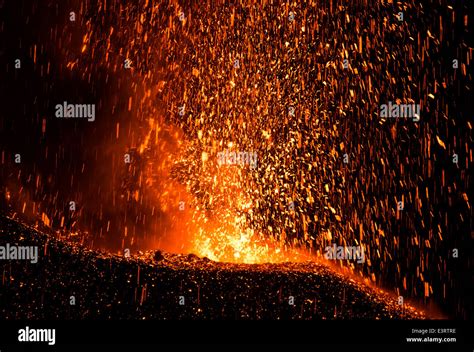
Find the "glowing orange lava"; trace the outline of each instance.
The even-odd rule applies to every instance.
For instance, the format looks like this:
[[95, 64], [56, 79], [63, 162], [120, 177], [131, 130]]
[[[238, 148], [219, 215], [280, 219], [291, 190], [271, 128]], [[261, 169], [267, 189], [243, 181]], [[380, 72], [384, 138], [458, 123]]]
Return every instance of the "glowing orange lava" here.
[[[160, 151], [159, 155], [167, 155], [163, 158], [157, 157], [149, 159], [145, 172], [146, 176], [146, 189], [153, 194], [159, 210], [168, 214], [172, 220], [171, 229], [164, 240], [159, 241], [156, 246], [183, 253], [192, 253], [215, 261], [252, 264], [263, 263], [300, 262], [315, 258], [305, 251], [289, 247], [272, 237], [254, 231], [247, 222], [246, 214], [253, 211], [253, 205], [248, 193], [252, 191], [253, 185], [246, 184], [245, 174], [248, 170], [243, 165], [218, 165], [216, 156], [220, 146], [213, 150], [202, 152], [200, 160], [199, 189], [193, 188], [189, 181], [178, 182], [172, 173], [181, 166], [185, 169], [190, 168], [189, 163], [195, 163], [196, 159], [187, 160], [184, 152], [186, 144], [181, 133], [173, 127], [164, 127], [160, 121], [149, 119], [149, 129], [137, 151], [144, 156], [151, 149]], [[229, 143], [226, 147], [233, 148], [235, 144]], [[174, 152], [169, 152], [172, 146]], [[166, 137], [162, 134], [166, 131]]]

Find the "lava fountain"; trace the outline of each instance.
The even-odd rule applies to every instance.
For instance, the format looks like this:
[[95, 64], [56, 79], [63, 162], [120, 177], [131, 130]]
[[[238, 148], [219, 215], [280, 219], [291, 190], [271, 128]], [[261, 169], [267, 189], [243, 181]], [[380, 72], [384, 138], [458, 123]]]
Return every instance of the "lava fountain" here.
[[[195, 154], [190, 148], [190, 144], [185, 142], [183, 134], [174, 129], [174, 134], [168, 131], [173, 129], [162, 125], [150, 118], [148, 131], [137, 151], [147, 160], [144, 168], [145, 192], [152, 194], [161, 211], [169, 214], [172, 221], [168, 234], [160, 234], [158, 241], [151, 244], [152, 247], [184, 253], [191, 253], [217, 261], [240, 263], [272, 263], [309, 260], [314, 257], [305, 251], [290, 247], [270, 236], [266, 236], [250, 227], [248, 220], [248, 214], [254, 211], [252, 200], [248, 193], [255, 185], [249, 185], [245, 180], [246, 174], [251, 171], [248, 165], [231, 161], [234, 152], [230, 152], [230, 164], [219, 162], [217, 153], [203, 151], [198, 159], [189, 159]], [[202, 171], [198, 176], [190, 170], [196, 167], [196, 163]], [[165, 157], [158, 161], [153, 155], [157, 152]], [[226, 146], [231, 150], [235, 145], [231, 142]], [[167, 130], [168, 142], [162, 135]], [[173, 143], [169, 143], [170, 137], [175, 139]], [[172, 144], [174, 152], [169, 151]]]

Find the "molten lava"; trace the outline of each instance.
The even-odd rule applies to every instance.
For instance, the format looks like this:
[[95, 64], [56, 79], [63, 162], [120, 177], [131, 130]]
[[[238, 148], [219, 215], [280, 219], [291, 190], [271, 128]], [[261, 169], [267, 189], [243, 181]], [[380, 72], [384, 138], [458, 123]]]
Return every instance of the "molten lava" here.
[[[248, 171], [244, 165], [219, 165], [216, 154], [202, 153], [200, 160], [187, 160], [185, 154], [186, 145], [183, 135], [175, 128], [162, 125], [157, 121], [149, 119], [149, 129], [137, 151], [147, 160], [145, 168], [145, 190], [153, 195], [159, 210], [168, 214], [173, 220], [169, 234], [162, 238], [156, 246], [177, 252], [190, 253], [216, 261], [253, 264], [262, 263], [299, 262], [309, 260], [314, 257], [302, 250], [290, 248], [280, 241], [271, 236], [260, 233], [251, 228], [248, 222], [248, 214], [254, 211], [251, 198], [248, 193], [252, 191], [251, 187], [244, 187], [245, 176]], [[187, 169], [190, 163], [199, 163], [204, 171], [201, 175], [193, 175], [194, 179], [199, 176], [199, 188], [185, 177], [190, 175]], [[146, 157], [154, 150], [159, 150], [161, 158]], [[228, 143], [229, 148], [234, 147], [233, 143]], [[136, 198], [140, 197], [137, 193]]]

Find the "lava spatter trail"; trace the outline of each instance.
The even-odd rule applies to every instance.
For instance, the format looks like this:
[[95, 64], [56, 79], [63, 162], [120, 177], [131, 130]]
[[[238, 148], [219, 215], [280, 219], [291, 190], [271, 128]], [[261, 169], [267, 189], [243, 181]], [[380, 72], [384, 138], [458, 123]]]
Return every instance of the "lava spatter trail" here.
[[[82, 315], [92, 316], [101, 303], [108, 310], [114, 302], [125, 310], [106, 313], [132, 317], [131, 307], [141, 301], [150, 317], [193, 316], [260, 317], [423, 317], [423, 313], [394, 305], [393, 299], [377, 291], [377, 287], [388, 287], [402, 302], [415, 301], [429, 311], [439, 305], [450, 316], [465, 318], [474, 312], [469, 285], [474, 262], [466, 249], [472, 246], [472, 208], [469, 190], [472, 186], [472, 128], [469, 93], [473, 91], [471, 67], [472, 59], [472, 22], [464, 2], [452, 6], [441, 0], [408, 2], [367, 0], [237, 1], [200, 1], [50, 0], [43, 6], [36, 0], [5, 3], [11, 15], [0, 24], [1, 31], [13, 33], [6, 43], [8, 57], [1, 94], [7, 102], [1, 121], [0, 210], [16, 221], [2, 220], [3, 237], [13, 241], [19, 240], [18, 218], [53, 237], [49, 240], [27, 229], [26, 239], [41, 241], [46, 259], [23, 270], [15, 263], [0, 263], [10, 299], [31, 280], [58, 301], [72, 289], [85, 292], [94, 306]], [[51, 291], [27, 271], [44, 276], [58, 269], [67, 281], [51, 276]], [[103, 276], [111, 283], [110, 287], [96, 292], [90, 287]], [[197, 304], [180, 309], [178, 295]], [[352, 274], [364, 277], [371, 285], [350, 281]], [[298, 305], [278, 306], [292, 295]], [[177, 305], [167, 308], [150, 297]], [[90, 106], [95, 116], [83, 119]], [[339, 266], [347, 270], [349, 276], [340, 276]]]
[[[250, 265], [213, 262], [196, 256], [172, 254], [152, 251], [128, 258], [89, 250], [83, 247], [60, 241], [27, 227], [12, 219], [1, 217], [0, 245], [38, 246], [42, 258], [35, 265], [13, 262], [3, 267], [2, 289], [0, 293], [0, 311], [4, 319], [75, 319], [97, 318], [104, 319], [339, 319], [422, 319], [427, 315], [407, 304], [400, 306], [395, 297], [339, 274], [325, 266], [312, 262]], [[71, 296], [77, 297], [76, 305], [69, 305]]]

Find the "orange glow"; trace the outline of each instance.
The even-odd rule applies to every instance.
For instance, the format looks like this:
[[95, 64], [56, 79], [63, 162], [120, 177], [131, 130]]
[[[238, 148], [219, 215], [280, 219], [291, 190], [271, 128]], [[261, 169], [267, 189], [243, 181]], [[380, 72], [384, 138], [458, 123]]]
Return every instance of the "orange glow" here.
[[[217, 150], [202, 153], [200, 160], [191, 162], [200, 162], [203, 172], [199, 177], [199, 181], [207, 198], [206, 206], [197, 200], [190, 184], [184, 185], [173, 179], [173, 169], [185, 160], [184, 152], [186, 145], [182, 134], [178, 129], [165, 125], [154, 119], [149, 119], [148, 124], [149, 128], [137, 150], [141, 155], [153, 148], [159, 157], [148, 160], [145, 170], [146, 192], [151, 192], [159, 211], [167, 213], [173, 221], [169, 230], [165, 235], [160, 234], [161, 239], [154, 245], [158, 248], [181, 253], [192, 253], [215, 261], [252, 264], [263, 263], [298, 262], [316, 259], [306, 251], [290, 248], [272, 237], [255, 231], [246, 223], [246, 213], [251, 212], [254, 207], [248, 193], [254, 186], [244, 184], [245, 165], [217, 165]], [[138, 201], [141, 196], [134, 193], [133, 197]], [[233, 143], [229, 143], [227, 147], [233, 147]]]

